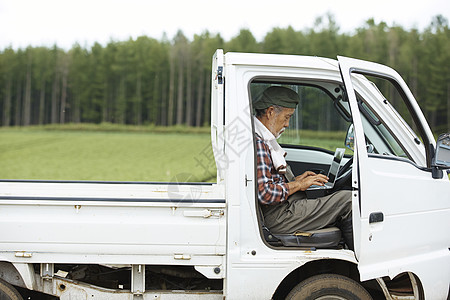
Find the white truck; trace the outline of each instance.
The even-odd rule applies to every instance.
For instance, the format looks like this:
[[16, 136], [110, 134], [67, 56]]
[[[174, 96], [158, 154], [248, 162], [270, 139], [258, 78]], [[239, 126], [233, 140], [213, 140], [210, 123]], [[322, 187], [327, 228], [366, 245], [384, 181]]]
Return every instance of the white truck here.
[[[382, 299], [449, 299], [450, 267], [450, 182], [446, 172], [450, 167], [450, 134], [443, 134], [436, 141], [415, 99], [403, 80], [393, 69], [379, 64], [343, 57], [336, 60], [314, 57], [262, 54], [226, 53], [218, 49], [213, 57], [211, 139], [217, 170], [217, 183], [90, 182], [62, 181], [0, 180], [0, 294], [7, 299], [22, 299], [18, 292], [31, 290], [63, 299]], [[299, 93], [301, 101], [281, 142], [287, 153], [286, 159], [296, 174], [312, 169], [327, 172], [336, 147], [347, 146], [334, 188], [352, 190], [352, 213], [355, 251], [348, 250], [341, 241], [339, 230], [333, 227], [313, 232], [298, 231], [286, 236], [273, 235], [265, 226], [257, 198], [257, 182], [252, 102], [261, 90], [271, 85], [287, 86]]]

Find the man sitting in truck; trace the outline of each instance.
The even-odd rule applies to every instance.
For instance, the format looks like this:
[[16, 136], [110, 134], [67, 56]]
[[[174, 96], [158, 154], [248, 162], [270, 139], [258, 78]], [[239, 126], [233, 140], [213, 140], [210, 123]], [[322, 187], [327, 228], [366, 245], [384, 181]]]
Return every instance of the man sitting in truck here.
[[316, 230], [332, 226], [336, 226], [340, 228], [348, 248], [353, 250], [353, 238], [351, 214], [351, 192], [346, 190], [338, 191], [330, 195], [313, 199], [308, 199], [304, 191], [312, 185], [324, 185], [328, 179], [325, 175], [307, 171], [295, 178], [285, 159], [286, 152], [277, 144], [277, 139], [289, 125], [289, 121], [300, 99], [298, 94], [289, 88], [278, 86], [271, 86], [265, 90], [253, 104], [255, 112], [254, 118], [257, 155], [257, 169], [258, 199], [263, 211], [265, 224], [273, 234], [292, 233], [299, 230], [305, 231]]

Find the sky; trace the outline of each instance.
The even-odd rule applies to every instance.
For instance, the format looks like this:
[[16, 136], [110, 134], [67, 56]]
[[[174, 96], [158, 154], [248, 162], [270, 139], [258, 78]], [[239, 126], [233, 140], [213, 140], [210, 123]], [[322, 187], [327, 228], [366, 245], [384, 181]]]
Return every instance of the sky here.
[[355, 29], [363, 26], [368, 19], [373, 18], [377, 24], [384, 20], [389, 26], [399, 25], [408, 30], [414, 28], [423, 30], [430, 25], [433, 16], [440, 14], [450, 20], [450, 0], [379, 0], [375, 1], [353, 0], [260, 0], [256, 1], [234, 0], [161, 0], [157, 1], [149, 0], [0, 0], [0, 51], [10, 46], [15, 49], [21, 48], [43, 46], [51, 47], [55, 44], [64, 49], [69, 49], [77, 42], [83, 47], [90, 47], [95, 41], [105, 46], [110, 40], [121, 41], [144, 35], [160, 40], [165, 33], [170, 40], [180, 29], [190, 41], [195, 34], [200, 34], [206, 30], [213, 34], [218, 33], [227, 41], [238, 35], [241, 28], [249, 29], [258, 41], [262, 41], [265, 35], [276, 27], [284, 28], [291, 26], [296, 30], [304, 30], [312, 28], [317, 17], [324, 16], [328, 13], [333, 15], [341, 33], [353, 33]]

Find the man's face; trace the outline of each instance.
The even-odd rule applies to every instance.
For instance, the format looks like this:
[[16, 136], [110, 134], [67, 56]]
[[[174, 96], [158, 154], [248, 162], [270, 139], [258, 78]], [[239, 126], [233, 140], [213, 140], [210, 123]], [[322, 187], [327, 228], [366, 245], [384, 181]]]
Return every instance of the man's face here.
[[277, 138], [283, 133], [285, 128], [289, 126], [289, 121], [295, 110], [295, 108], [284, 108], [280, 111], [276, 109], [273, 107], [269, 107], [266, 115], [268, 120], [268, 124], [266, 124], [266, 126], [273, 135]]

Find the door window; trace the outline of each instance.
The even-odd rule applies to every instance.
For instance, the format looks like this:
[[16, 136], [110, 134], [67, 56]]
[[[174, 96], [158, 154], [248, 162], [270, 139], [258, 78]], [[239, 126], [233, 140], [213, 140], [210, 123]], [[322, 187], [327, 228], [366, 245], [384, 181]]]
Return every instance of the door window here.
[[308, 146], [320, 148], [334, 152], [336, 148], [344, 146], [346, 131], [349, 125], [350, 120], [348, 106], [344, 104], [342, 100], [343, 96], [342, 87], [338, 84], [334, 84], [322, 82], [306, 83], [285, 83], [261, 81], [255, 81], [251, 83], [250, 88], [253, 101], [268, 87], [272, 85], [281, 85], [291, 89], [298, 93], [300, 97], [300, 102], [290, 120], [289, 126], [277, 141], [281, 144]]
[[[364, 80], [359, 76], [354, 77], [354, 81], [358, 77], [359, 83], [354, 82], [355, 86], [361, 86], [360, 93], [357, 93], [358, 106], [361, 113], [368, 153], [376, 154], [386, 156], [403, 158], [421, 166], [425, 166], [425, 162], [421, 162], [412, 155], [405, 146], [409, 142], [414, 141], [415, 144], [421, 144], [420, 129], [415, 120], [400, 89], [389, 80], [380, 78], [373, 76], [366, 76]], [[379, 105], [379, 108], [375, 110], [371, 105]], [[395, 135], [393, 132], [404, 133]]]

